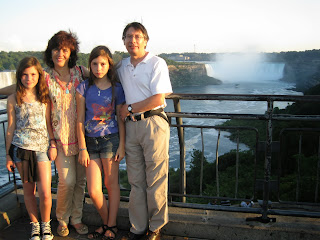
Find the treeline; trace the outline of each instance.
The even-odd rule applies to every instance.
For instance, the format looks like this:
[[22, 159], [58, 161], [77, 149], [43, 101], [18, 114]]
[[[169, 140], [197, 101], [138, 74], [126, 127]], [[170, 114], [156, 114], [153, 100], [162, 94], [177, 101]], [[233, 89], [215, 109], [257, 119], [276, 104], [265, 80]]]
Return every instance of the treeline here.
[[[39, 51], [14, 52], [9, 52], [1, 51], [0, 54], [0, 71], [9, 70], [16, 70], [17, 66], [21, 59], [28, 56], [32, 56], [36, 57], [45, 69], [46, 65], [43, 60], [44, 54], [43, 52]], [[77, 63], [78, 65], [82, 65], [87, 67], [88, 65], [89, 54], [81, 53], [78, 54], [78, 59]], [[120, 52], [116, 52], [113, 54], [113, 58], [115, 63], [119, 62], [122, 58], [127, 57], [130, 55], [128, 53]]]
[[[260, 54], [264, 55], [264, 59], [265, 61], [276, 62], [293, 62], [301, 60], [307, 61], [320, 60], [320, 49], [312, 49], [314, 50], [298, 51], [278, 52], [270, 53], [265, 53], [261, 52]], [[194, 53], [187, 52], [183, 53], [171, 53], [167, 54], [165, 53], [158, 55], [164, 58], [168, 58], [173, 57], [180, 55], [186, 56], [190, 58], [190, 61], [216, 61], [216, 56], [220, 54], [218, 53]], [[238, 55], [243, 55], [244, 53], [240, 53], [234, 52], [236, 53], [229, 53], [232, 54]]]
[[[290, 63], [302, 60], [306, 62], [311, 62], [316, 60], [320, 60], [320, 50], [313, 49], [315, 50], [298, 51], [294, 51], [275, 53], [263, 53], [266, 61], [271, 61], [276, 62], [280, 61]], [[7, 70], [15, 70], [19, 61], [24, 57], [29, 56], [36, 56], [40, 61], [43, 65], [43, 52], [39, 51], [13, 52], [10, 52], [0, 51], [0, 71]], [[197, 53], [187, 52], [185, 53], [173, 53], [167, 54], [165, 53], [158, 55], [166, 60], [168, 65], [175, 65], [176, 62], [168, 59], [170, 58], [181, 54], [190, 58], [190, 61], [215, 61], [217, 53]], [[88, 62], [89, 54], [79, 53], [79, 59], [77, 64], [87, 66]], [[114, 60], [116, 63], [124, 57], [129, 57], [128, 53], [116, 51], [113, 55]], [[235, 54], [244, 54], [242, 53], [232, 53]]]

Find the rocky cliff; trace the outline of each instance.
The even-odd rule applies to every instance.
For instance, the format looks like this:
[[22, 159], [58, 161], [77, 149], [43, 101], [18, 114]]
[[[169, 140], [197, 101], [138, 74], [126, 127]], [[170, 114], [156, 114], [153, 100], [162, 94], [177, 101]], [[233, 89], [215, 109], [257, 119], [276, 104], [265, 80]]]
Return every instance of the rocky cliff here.
[[186, 64], [184, 63], [182, 64], [168, 65], [171, 82], [173, 87], [186, 86], [205, 85], [203, 84], [210, 85], [215, 85], [223, 83], [220, 80], [207, 76], [207, 72], [204, 64], [196, 63], [190, 63]]
[[315, 59], [310, 61], [306, 61], [303, 59], [296, 59], [295, 61], [291, 61], [286, 63], [284, 71], [284, 76], [282, 80], [290, 82], [295, 82], [296, 84], [297, 89], [301, 90], [305, 90], [310, 88], [316, 85], [320, 84], [320, 58], [319, 60]]

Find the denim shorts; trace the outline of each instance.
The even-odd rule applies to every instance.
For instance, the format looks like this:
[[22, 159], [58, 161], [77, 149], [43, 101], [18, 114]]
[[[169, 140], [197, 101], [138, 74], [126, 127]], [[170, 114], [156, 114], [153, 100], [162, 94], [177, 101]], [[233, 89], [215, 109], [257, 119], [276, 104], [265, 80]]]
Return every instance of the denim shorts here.
[[106, 158], [110, 158], [114, 157], [118, 148], [119, 144], [119, 137], [118, 133], [113, 133], [115, 134], [111, 134], [99, 137], [90, 137], [86, 136], [85, 138], [86, 140], [87, 150], [89, 154], [90, 159]]
[[[37, 162], [43, 162], [50, 161], [46, 152], [43, 152], [35, 151], [37, 159]], [[17, 156], [17, 151], [18, 147], [14, 146], [13, 151], [13, 158], [12, 160], [16, 163], [21, 162], [21, 158], [20, 160]]]

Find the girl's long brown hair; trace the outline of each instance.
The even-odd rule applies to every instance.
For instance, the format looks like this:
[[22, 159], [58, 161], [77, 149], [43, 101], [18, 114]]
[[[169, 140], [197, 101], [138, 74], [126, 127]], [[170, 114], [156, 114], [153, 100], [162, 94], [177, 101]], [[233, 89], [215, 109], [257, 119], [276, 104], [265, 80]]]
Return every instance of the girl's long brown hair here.
[[42, 103], [47, 103], [50, 101], [49, 96], [49, 91], [44, 78], [44, 73], [40, 63], [37, 58], [33, 57], [24, 57], [19, 63], [16, 73], [16, 78], [17, 82], [16, 89], [16, 97], [18, 105], [20, 105], [23, 103], [23, 99], [21, 99], [25, 96], [26, 92], [25, 88], [21, 81], [22, 75], [24, 70], [30, 67], [35, 67], [39, 74], [39, 77], [38, 82], [36, 86], [36, 92], [37, 100]]

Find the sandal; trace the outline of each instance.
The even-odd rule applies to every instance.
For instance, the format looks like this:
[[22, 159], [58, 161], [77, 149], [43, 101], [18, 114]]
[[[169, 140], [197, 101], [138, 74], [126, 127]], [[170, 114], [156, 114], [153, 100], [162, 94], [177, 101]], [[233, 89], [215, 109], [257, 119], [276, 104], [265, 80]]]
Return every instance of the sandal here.
[[88, 228], [85, 224], [81, 223], [80, 224], [79, 223], [80, 227], [76, 227], [75, 225], [72, 225], [75, 229], [78, 234], [83, 235], [88, 233]]
[[114, 237], [107, 236], [103, 235], [104, 236], [100, 239], [105, 240], [112, 240], [116, 238], [116, 235], [118, 231], [117, 227], [116, 225], [111, 227], [107, 226], [106, 232], [109, 231], [114, 234]]
[[59, 236], [64, 237], [69, 235], [69, 230], [67, 226], [63, 226], [59, 224], [58, 229], [57, 227], [57, 232]]
[[[105, 232], [110, 228], [106, 225], [102, 225], [101, 228], [102, 226], [102, 232], [100, 233], [96, 231], [89, 233], [87, 237], [89, 238], [87, 239], [96, 239], [101, 237], [104, 236]], [[91, 238], [90, 236], [91, 234]]]

